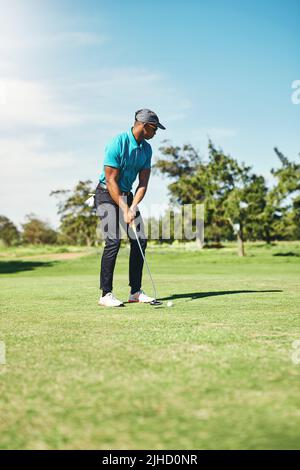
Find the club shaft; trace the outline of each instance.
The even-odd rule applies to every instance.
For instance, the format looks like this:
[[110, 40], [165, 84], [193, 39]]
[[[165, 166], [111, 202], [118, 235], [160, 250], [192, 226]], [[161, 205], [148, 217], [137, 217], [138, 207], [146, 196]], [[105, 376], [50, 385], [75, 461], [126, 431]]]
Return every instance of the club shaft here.
[[136, 239], [142, 256], [147, 268], [152, 285], [154, 293], [154, 297], [156, 301], [156, 297], [157, 298], [155, 285], [153, 280], [149, 266], [143, 252], [136, 229], [135, 225], [133, 224], [132, 226], [135, 236]]

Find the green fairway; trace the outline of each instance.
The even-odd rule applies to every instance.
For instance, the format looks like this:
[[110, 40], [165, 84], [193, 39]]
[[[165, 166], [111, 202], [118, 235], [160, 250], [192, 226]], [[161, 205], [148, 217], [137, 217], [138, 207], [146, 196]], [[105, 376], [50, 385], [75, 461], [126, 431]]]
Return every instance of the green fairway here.
[[[229, 244], [223, 249], [187, 250], [182, 248], [150, 247], [147, 254], [159, 296], [164, 302], [162, 307], [131, 304], [119, 309], [106, 309], [97, 305], [99, 295], [98, 282], [101, 249], [90, 251], [83, 256], [66, 259], [51, 259], [51, 251], [27, 249], [0, 251], [1, 315], [0, 340], [6, 344], [6, 364], [0, 365], [0, 449], [13, 449], [263, 449], [300, 448], [300, 365], [292, 361], [292, 342], [300, 339], [300, 243], [292, 242], [268, 247], [262, 243], [246, 245], [246, 258], [237, 258], [235, 245]], [[120, 299], [128, 300], [128, 248], [121, 248], [116, 267], [114, 292]], [[151, 284], [144, 269], [144, 290], [152, 296]], [[166, 308], [167, 299], [173, 301], [173, 307]]]

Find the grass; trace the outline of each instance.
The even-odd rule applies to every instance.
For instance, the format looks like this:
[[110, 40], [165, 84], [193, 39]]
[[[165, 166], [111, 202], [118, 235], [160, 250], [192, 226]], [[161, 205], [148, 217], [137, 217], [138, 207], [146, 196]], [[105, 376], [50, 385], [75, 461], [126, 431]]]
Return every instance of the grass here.
[[22, 258], [22, 257], [42, 255], [52, 254], [59, 253], [74, 253], [86, 251], [86, 248], [77, 246], [53, 245], [27, 245], [15, 247], [7, 247], [0, 244], [0, 259]]
[[[0, 340], [6, 343], [6, 365], [0, 365], [0, 449], [182, 449], [300, 449], [300, 411], [299, 394], [300, 366], [292, 362], [292, 341], [300, 339], [299, 285], [300, 265], [300, 244], [291, 242], [268, 247], [261, 243], [246, 245], [246, 258], [237, 258], [235, 244], [227, 244], [225, 248], [197, 251], [188, 248], [149, 247], [148, 258], [164, 306], [128, 305], [122, 309], [109, 310], [97, 306], [100, 248], [80, 258], [66, 260], [29, 258], [28, 249], [18, 253], [12, 249], [0, 258], [1, 306]], [[128, 293], [128, 248], [122, 248], [117, 261], [114, 290], [117, 296], [126, 300]], [[151, 287], [145, 270], [143, 288], [151, 293]], [[32, 255], [42, 255], [46, 250], [29, 248]], [[168, 309], [165, 302], [172, 299], [174, 306]]]

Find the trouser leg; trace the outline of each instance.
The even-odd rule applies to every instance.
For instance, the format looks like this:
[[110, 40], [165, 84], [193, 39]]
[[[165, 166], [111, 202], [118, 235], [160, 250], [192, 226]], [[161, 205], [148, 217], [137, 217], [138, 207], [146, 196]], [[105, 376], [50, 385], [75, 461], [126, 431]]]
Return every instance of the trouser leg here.
[[[128, 232], [130, 243], [130, 247], [129, 270], [129, 284], [131, 288], [131, 293], [134, 293], [140, 290], [142, 285], [142, 276], [144, 261], [134, 233], [129, 227]], [[135, 222], [136, 224], [137, 233], [143, 253], [145, 256], [145, 252], [147, 244], [147, 240], [145, 234], [144, 226], [142, 218], [140, 213], [138, 210], [137, 215]]]
[[102, 256], [101, 260], [100, 283], [100, 289], [105, 292], [112, 292], [113, 288], [113, 275], [117, 256], [120, 246], [120, 240], [111, 239], [107, 238], [105, 241], [105, 245]]
[[[129, 263], [129, 284], [131, 288], [131, 293], [135, 293], [141, 289], [142, 281], [142, 273], [143, 269], [144, 261], [142, 256], [137, 241], [131, 240], [130, 256]], [[140, 244], [143, 252], [145, 255], [146, 246], [148, 241], [140, 239]]]
[[107, 203], [101, 203], [97, 208], [97, 212], [100, 217], [102, 233], [105, 241], [105, 245], [101, 260], [100, 283], [100, 289], [106, 292], [111, 292], [113, 289], [113, 277], [115, 265], [121, 242], [120, 236], [118, 207], [115, 204]]

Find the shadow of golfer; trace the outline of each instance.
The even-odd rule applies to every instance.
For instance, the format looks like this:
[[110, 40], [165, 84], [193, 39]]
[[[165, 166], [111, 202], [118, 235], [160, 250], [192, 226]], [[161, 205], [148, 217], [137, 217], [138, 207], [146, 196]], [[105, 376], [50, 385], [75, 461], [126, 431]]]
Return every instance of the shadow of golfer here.
[[254, 290], [234, 290], [230, 291], [224, 291], [202, 292], [194, 292], [190, 293], [178, 294], [171, 295], [167, 297], [159, 297], [159, 300], [165, 301], [170, 300], [189, 298], [191, 300], [193, 300], [201, 298], [214, 296], [229, 295], [235, 294], [250, 293], [275, 293], [282, 292], [282, 290], [258, 290], [260, 291]]
[[283, 253], [277, 253], [273, 254], [273, 256], [280, 257], [300, 257], [300, 254], [293, 252], [287, 252]]
[[44, 267], [52, 267], [54, 264], [54, 262], [49, 262], [31, 261], [13, 260], [9, 260], [7, 261], [0, 261], [0, 274], [9, 274], [16, 273], [24, 271], [31, 271], [37, 268]]

